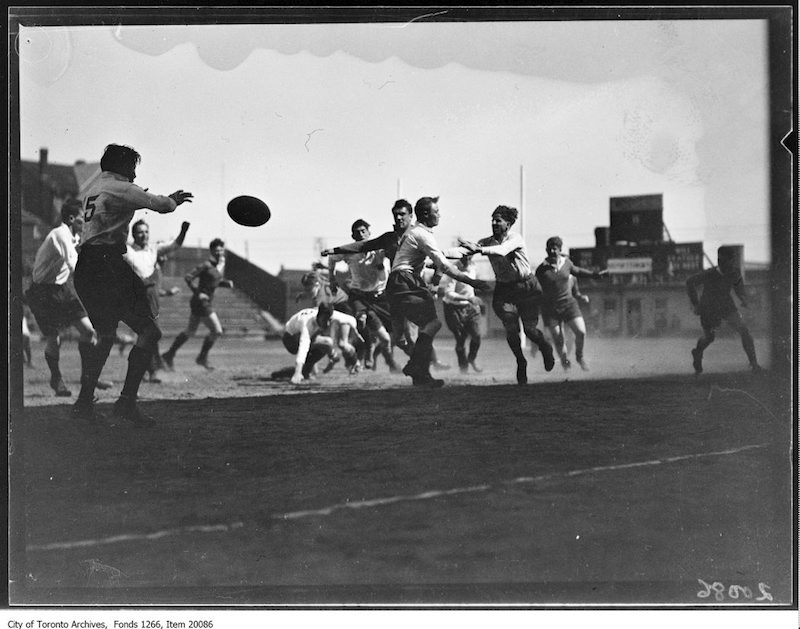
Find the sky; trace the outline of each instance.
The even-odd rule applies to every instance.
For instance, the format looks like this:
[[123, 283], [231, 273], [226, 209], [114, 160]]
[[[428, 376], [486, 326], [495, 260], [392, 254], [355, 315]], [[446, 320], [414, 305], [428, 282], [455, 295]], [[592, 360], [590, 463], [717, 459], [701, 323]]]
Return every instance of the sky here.
[[[522, 218], [514, 228], [523, 232], [534, 262], [543, 257], [546, 238], [560, 234], [566, 247], [594, 247], [594, 227], [608, 225], [610, 197], [662, 193], [666, 228], [676, 242], [703, 242], [710, 257], [720, 244], [744, 244], [747, 262], [769, 262], [769, 95], [766, 21], [756, 20], [632, 20], [489, 22], [431, 22], [422, 17], [405, 23], [196, 25], [20, 27], [20, 158], [35, 161], [44, 146], [52, 162], [98, 161], [107, 143], [130, 144], [143, 155], [136, 183], [158, 194], [187, 189], [196, 197], [169, 216], [140, 212], [150, 222], [152, 240], [175, 237], [183, 220], [192, 223], [185, 244], [206, 246], [213, 237], [223, 237], [229, 248], [270, 272], [308, 268], [321, 248], [349, 242], [351, 222], [361, 217], [371, 224], [373, 237], [391, 228], [391, 208], [396, 198], [440, 197], [441, 221], [434, 233], [441, 247], [451, 246], [458, 236], [472, 240], [489, 235], [491, 211], [500, 203], [522, 209]], [[272, 220], [258, 228], [236, 226], [225, 213], [226, 201], [241, 194], [257, 196], [270, 205]]]

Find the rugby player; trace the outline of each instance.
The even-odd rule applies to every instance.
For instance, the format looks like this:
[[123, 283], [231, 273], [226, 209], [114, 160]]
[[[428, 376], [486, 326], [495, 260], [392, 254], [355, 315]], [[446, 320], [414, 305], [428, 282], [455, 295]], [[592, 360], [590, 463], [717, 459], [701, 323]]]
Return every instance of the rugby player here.
[[[72, 276], [75, 270], [78, 257], [77, 246], [85, 221], [80, 217], [81, 203], [76, 199], [67, 199], [61, 207], [61, 224], [49, 232], [38, 249], [35, 257], [31, 284], [25, 296], [45, 341], [44, 356], [50, 372], [50, 385], [57, 397], [69, 397], [73, 393], [65, 386], [60, 369], [60, 352], [61, 340], [59, 329], [71, 325], [79, 332], [79, 352], [86, 352], [85, 347], [97, 345], [97, 335], [83, 304], [76, 293]], [[23, 317], [23, 327], [27, 323]], [[107, 388], [103, 382], [102, 388]]]
[[[737, 258], [736, 248], [728, 246], [720, 246], [717, 252], [718, 265], [690, 276], [686, 282], [688, 295], [694, 312], [699, 315], [703, 334], [698, 340], [695, 348], [691, 352], [695, 373], [700, 374], [703, 370], [703, 357], [705, 349], [715, 340], [715, 331], [724, 320], [740, 335], [743, 348], [753, 372], [757, 373], [762, 371], [757, 359], [753, 338], [739, 311], [731, 295], [731, 289], [735, 293], [744, 308], [748, 306], [746, 291]], [[702, 295], [698, 297], [698, 288], [702, 288]]]
[[213, 298], [217, 287], [233, 288], [233, 281], [224, 278], [225, 256], [225, 243], [219, 238], [214, 238], [209, 245], [210, 257], [191, 271], [183, 278], [193, 294], [190, 300], [190, 316], [187, 326], [174, 340], [168, 351], [162, 355], [162, 360], [168, 369], [173, 369], [175, 356], [179, 348], [190, 338], [194, 336], [201, 321], [208, 328], [209, 333], [204, 340], [200, 352], [194, 361], [208, 370], [215, 369], [208, 361], [208, 354], [218, 338], [222, 335], [223, 330], [218, 316], [213, 307]]
[[[151, 245], [149, 238], [149, 226], [143, 218], [133, 223], [132, 230], [133, 242], [129, 244], [127, 251], [124, 257], [147, 287], [147, 293], [153, 315], [157, 318], [159, 311], [159, 297], [162, 293], [160, 286], [160, 269], [159, 258], [181, 247], [185, 239], [190, 223], [183, 221], [180, 232], [176, 238], [167, 242], [161, 242]], [[159, 383], [160, 379], [157, 375], [158, 370], [164, 368], [158, 347], [158, 342], [156, 342], [148, 371], [150, 383]], [[169, 291], [164, 291], [165, 295], [174, 294]]]
[[[388, 261], [384, 250], [374, 250], [361, 253], [335, 254], [328, 256], [328, 263], [331, 291], [336, 294], [338, 287], [334, 270], [337, 263], [342, 260], [347, 264], [350, 271], [350, 285], [348, 289], [348, 299], [360, 333], [365, 340], [364, 367], [373, 369], [377, 364], [372, 360], [375, 352], [383, 356], [391, 372], [399, 372], [391, 351], [391, 341], [387, 325], [391, 330], [391, 320], [388, 301], [385, 294]], [[351, 225], [351, 234], [355, 241], [365, 241], [370, 237], [369, 225], [364, 219], [358, 219]]]
[[[470, 365], [475, 372], [479, 373], [483, 370], [476, 364], [477, 355], [481, 344], [480, 321], [482, 300], [476, 296], [473, 286], [447, 276], [441, 286], [445, 322], [455, 337], [455, 351], [461, 373], [468, 373]], [[472, 255], [466, 255], [455, 263], [456, 267], [471, 277], [475, 277], [475, 267]], [[465, 345], [469, 338], [469, 348], [468, 353]]]
[[497, 280], [493, 294], [492, 307], [502, 323], [506, 333], [506, 340], [516, 360], [517, 368], [516, 375], [517, 383], [523, 385], [527, 383], [527, 361], [524, 356], [520, 335], [520, 319], [525, 336], [533, 342], [542, 354], [545, 370], [550, 372], [555, 364], [552, 347], [537, 327], [542, 296], [542, 289], [532, 271], [525, 242], [519, 233], [510, 231], [518, 216], [518, 209], [500, 204], [492, 213], [492, 236], [481, 239], [476, 243], [461, 240], [461, 245], [471, 252], [488, 256]]
[[575, 359], [584, 371], [589, 369], [584, 357], [584, 350], [586, 327], [578, 302], [574, 295], [570, 277], [590, 277], [594, 279], [600, 279], [608, 274], [607, 270], [595, 272], [574, 265], [568, 257], [562, 254], [563, 242], [559, 236], [553, 236], [546, 241], [546, 258], [537, 268], [535, 274], [543, 290], [542, 317], [552, 336], [563, 367], [568, 370], [569, 364], [562, 322], [573, 332], [575, 345]]
[[[387, 290], [393, 321], [401, 317], [417, 325], [419, 330], [409, 361], [403, 369], [404, 374], [411, 377], [414, 386], [441, 387], [444, 380], [433, 378], [430, 373], [431, 354], [433, 347], [433, 340], [442, 325], [437, 316], [433, 295], [422, 277], [426, 259], [430, 259], [438, 271], [481, 290], [488, 289], [487, 284], [466, 274], [449, 261], [446, 255], [439, 247], [433, 235], [433, 228], [439, 224], [440, 216], [437, 197], [422, 197], [415, 204], [416, 225], [407, 229], [402, 235], [387, 283]], [[395, 327], [393, 322], [393, 341], [397, 341], [403, 330], [402, 326]]]
[[142, 413], [136, 404], [139, 386], [150, 363], [151, 355], [162, 333], [152, 312], [144, 283], [124, 259], [130, 222], [138, 209], [146, 209], [159, 213], [171, 213], [181, 204], [192, 201], [193, 194], [180, 189], [167, 196], [152, 194], [133, 183], [141, 156], [130, 146], [108, 144], [101, 159], [101, 174], [86, 192], [83, 200], [84, 220], [84, 240], [80, 250], [75, 272], [75, 288], [99, 336], [97, 345], [79, 344], [82, 365], [81, 390], [73, 409], [73, 416], [94, 422], [94, 392], [98, 378], [116, 338], [116, 329], [121, 320], [139, 335], [129, 353], [127, 373], [121, 394], [114, 406], [114, 415], [140, 426], [152, 426], [156, 421]]
[[[312, 377], [315, 364], [324, 357], [335, 358], [337, 352], [336, 343], [330, 334], [331, 323], [337, 322], [341, 325], [347, 325], [359, 342], [363, 343], [364, 339], [357, 332], [355, 319], [350, 315], [334, 310], [330, 304], [324, 303], [315, 308], [306, 308], [295, 313], [285, 324], [282, 341], [288, 352], [296, 356], [295, 367], [291, 380], [292, 384], [298, 384]], [[345, 338], [342, 351], [348, 356], [354, 357], [358, 349]]]

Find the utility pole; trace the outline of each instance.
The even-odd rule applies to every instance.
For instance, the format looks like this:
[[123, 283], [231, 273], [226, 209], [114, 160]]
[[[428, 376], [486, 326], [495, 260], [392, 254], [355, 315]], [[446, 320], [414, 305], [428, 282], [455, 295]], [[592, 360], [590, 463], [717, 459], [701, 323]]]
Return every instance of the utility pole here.
[[[524, 243], [525, 240], [525, 180], [524, 165], [520, 165], [520, 205], [519, 209], [520, 231]], [[527, 349], [527, 338], [524, 331], [524, 326], [520, 331], [520, 335], [521, 345], [523, 349]]]

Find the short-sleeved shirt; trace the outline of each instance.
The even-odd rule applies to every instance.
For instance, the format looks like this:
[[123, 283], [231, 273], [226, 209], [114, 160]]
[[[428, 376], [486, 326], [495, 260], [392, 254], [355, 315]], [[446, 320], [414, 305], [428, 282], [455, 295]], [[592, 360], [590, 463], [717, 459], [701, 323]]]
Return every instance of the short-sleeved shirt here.
[[65, 284], [76, 266], [78, 256], [71, 228], [64, 223], [49, 232], [37, 251], [35, 258], [32, 279], [36, 284], [50, 284], [61, 285]]
[[121, 175], [112, 172], [104, 171], [86, 193], [83, 200], [84, 217], [83, 246], [102, 245], [115, 245], [124, 247], [127, 241], [129, 226], [135, 212], [140, 209], [152, 209], [158, 211], [166, 211], [175, 210], [176, 202], [169, 197], [151, 194]]

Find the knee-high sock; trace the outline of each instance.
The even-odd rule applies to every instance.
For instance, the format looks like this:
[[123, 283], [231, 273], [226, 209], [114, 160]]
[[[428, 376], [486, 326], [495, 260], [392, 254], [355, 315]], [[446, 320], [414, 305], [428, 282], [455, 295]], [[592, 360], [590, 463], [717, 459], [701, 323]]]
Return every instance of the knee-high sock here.
[[506, 337], [508, 344], [518, 363], [525, 360], [523, 351], [521, 346], [521, 342], [518, 330], [513, 332], [507, 332]]
[[180, 347], [188, 340], [189, 336], [185, 332], [181, 332], [174, 340], [170, 348], [165, 354], [169, 357], [174, 357]]
[[433, 350], [433, 337], [421, 332], [417, 338], [412, 352], [410, 361], [413, 365], [412, 370], [422, 375], [429, 373], [429, 369], [432, 358]]
[[61, 375], [58, 356], [53, 356], [49, 354], [45, 353], [45, 359], [51, 373], [51, 380], [53, 381], [60, 380], [62, 376]]
[[138, 346], [134, 345], [131, 350], [128, 357], [128, 367], [124, 384], [121, 393], [121, 397], [125, 397], [132, 400], [136, 399], [138, 395], [138, 389], [143, 377], [149, 366], [152, 352]]
[[114, 344], [115, 339], [111, 337], [101, 337], [97, 344], [93, 346], [88, 342], [79, 342], [78, 346], [81, 359], [81, 390], [78, 397], [79, 401], [88, 402], [92, 401], [96, 384], [103, 367]]
[[749, 331], [750, 330], [743, 330], [741, 334], [741, 339], [742, 345], [746, 354], [751, 365], [757, 365], [757, 361], [754, 342], [753, 338]]
[[214, 344], [216, 339], [208, 335], [204, 340], [201, 350], [198, 356], [198, 360], [204, 360], [207, 356], [210, 350]]

